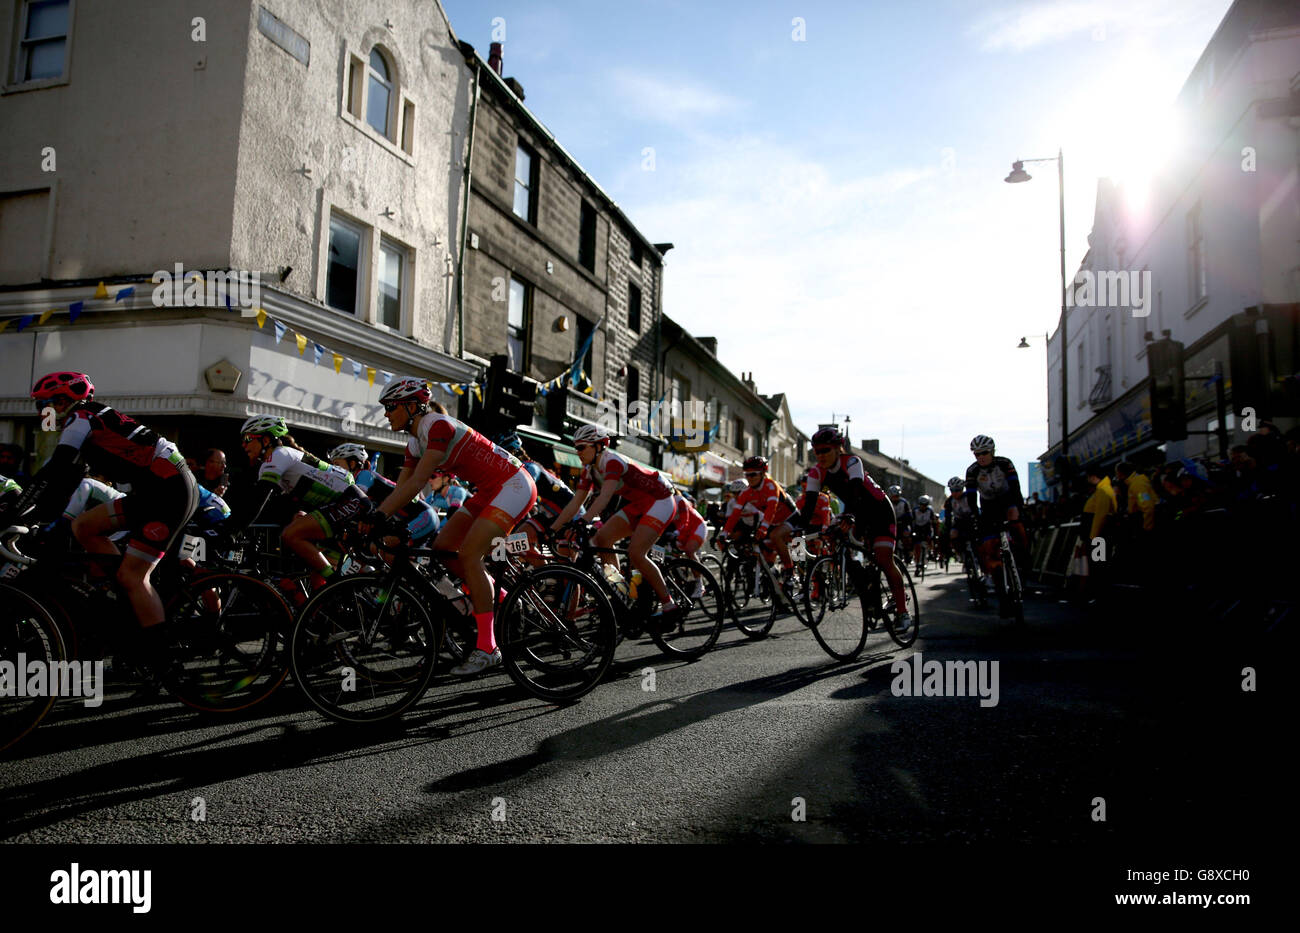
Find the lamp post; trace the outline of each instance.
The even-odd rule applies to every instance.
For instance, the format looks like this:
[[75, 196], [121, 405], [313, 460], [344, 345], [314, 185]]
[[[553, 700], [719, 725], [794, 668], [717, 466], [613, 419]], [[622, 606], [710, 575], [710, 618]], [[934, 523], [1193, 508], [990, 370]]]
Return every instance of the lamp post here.
[[[1061, 307], [1059, 327], [1061, 338], [1060, 364], [1061, 368], [1061, 456], [1065, 458], [1068, 467], [1069, 442], [1068, 437], [1068, 349], [1066, 307], [1067, 286], [1066, 281], [1064, 208], [1063, 153], [1059, 148], [1057, 157], [1017, 160], [1013, 162], [1012, 171], [1003, 181], [1013, 184], [1027, 182], [1033, 177], [1023, 169], [1024, 163], [1054, 161], [1058, 162], [1058, 177], [1060, 244]], [[1027, 346], [1027, 342], [1022, 338], [1021, 346]]]

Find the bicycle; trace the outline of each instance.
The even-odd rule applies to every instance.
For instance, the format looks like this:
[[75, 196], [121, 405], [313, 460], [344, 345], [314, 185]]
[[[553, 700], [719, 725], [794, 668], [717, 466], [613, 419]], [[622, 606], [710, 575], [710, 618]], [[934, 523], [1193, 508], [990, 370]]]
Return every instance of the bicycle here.
[[[654, 589], [634, 572], [624, 576], [621, 585], [608, 576], [597, 554], [615, 554], [622, 563], [628, 556], [627, 548], [591, 546], [592, 531], [586, 524], [578, 523], [571, 530], [571, 546], [577, 551], [570, 560], [594, 580], [614, 606], [621, 638], [632, 640], [648, 635], [664, 654], [690, 660], [700, 658], [715, 644], [724, 624], [726, 598], [713, 575], [700, 562], [681, 557], [669, 558], [664, 548], [656, 544], [650, 548], [649, 556], [660, 568], [665, 585], [677, 608], [657, 625], [650, 618], [659, 604]], [[557, 553], [555, 559], [564, 559]], [[635, 587], [627, 585], [630, 579]]]
[[[6, 562], [0, 572], [0, 662], [6, 669], [0, 672], [0, 753], [15, 744], [39, 725], [52, 707], [56, 698], [52, 689], [44, 691], [45, 695], [23, 696], [18, 683], [34, 661], [51, 673], [67, 658], [67, 652], [58, 624], [53, 616], [33, 597], [7, 580], [16, 574], [9, 568], [26, 566], [23, 556], [5, 547], [2, 552]], [[6, 535], [16, 531], [24, 534], [28, 531], [23, 525], [9, 528]], [[15, 678], [14, 684], [6, 682], [9, 677]]]
[[1025, 621], [1023, 604], [1024, 596], [1020, 573], [1015, 559], [1013, 547], [1009, 533], [1004, 525], [1000, 527], [998, 540], [999, 566], [993, 576], [999, 604], [999, 617], [1004, 618], [1011, 617], [1016, 625], [1023, 625]]
[[[805, 596], [812, 631], [820, 646], [834, 659], [847, 661], [856, 658], [864, 648], [868, 634], [882, 623], [892, 639], [901, 647], [908, 647], [914, 643], [919, 630], [920, 613], [914, 585], [903, 561], [895, 555], [894, 564], [902, 576], [906, 607], [912, 624], [901, 634], [896, 623], [897, 613], [892, 594], [883, 571], [867, 553], [863, 542], [850, 531], [840, 531], [845, 541], [836, 554], [819, 559], [810, 570], [808, 591]], [[848, 609], [856, 594], [863, 613], [856, 620]]]
[[[390, 562], [381, 570], [344, 576], [317, 590], [300, 611], [292, 633], [290, 654], [294, 677], [315, 709], [334, 721], [352, 724], [374, 723], [398, 717], [422, 698], [433, 678], [443, 645], [446, 620], [458, 612], [453, 603], [463, 595], [442, 562], [456, 557], [458, 552], [409, 546], [404, 540], [382, 549]], [[496, 611], [495, 628], [506, 672], [526, 691], [546, 700], [575, 700], [595, 687], [612, 661], [616, 638], [614, 613], [594, 580], [572, 566], [554, 564], [514, 572], [505, 598]]]
[[967, 582], [970, 602], [980, 608], [987, 606], [987, 595], [983, 580], [980, 560], [970, 536], [966, 536], [962, 552], [962, 559], [963, 571]]
[[[733, 619], [740, 630], [753, 640], [760, 640], [769, 634], [784, 603], [802, 624], [809, 625], [804, 598], [807, 570], [811, 566], [805, 536], [794, 536], [789, 544], [793, 567], [788, 577], [777, 573], [773, 566], [774, 548], [765, 540], [760, 543], [756, 552], [753, 539], [743, 538], [728, 547], [728, 552], [735, 559], [730, 576], [723, 579], [728, 601], [733, 610]], [[752, 598], [756, 598], [767, 611], [766, 616], [759, 612], [759, 622], [742, 621], [741, 615]]]

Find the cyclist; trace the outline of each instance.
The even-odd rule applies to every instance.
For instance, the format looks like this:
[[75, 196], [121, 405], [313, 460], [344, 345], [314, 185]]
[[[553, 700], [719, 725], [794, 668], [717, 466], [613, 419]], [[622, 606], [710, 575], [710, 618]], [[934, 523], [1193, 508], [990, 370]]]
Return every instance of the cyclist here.
[[538, 493], [531, 477], [516, 458], [473, 429], [446, 414], [440, 403], [431, 403], [430, 387], [423, 379], [409, 376], [395, 378], [378, 397], [393, 430], [410, 434], [406, 457], [394, 491], [377, 507], [380, 516], [391, 517], [420, 492], [439, 467], [475, 484], [477, 492], [449, 517], [433, 542], [436, 549], [457, 552], [457, 557], [445, 563], [468, 586], [477, 632], [476, 648], [464, 662], [451, 670], [452, 675], [473, 675], [498, 666], [503, 662], [493, 631], [495, 586], [483, 563], [497, 538], [509, 534], [534, 506]]
[[1008, 458], [995, 456], [995, 442], [990, 436], [978, 435], [971, 440], [970, 449], [977, 459], [967, 470], [965, 485], [965, 497], [977, 524], [980, 537], [980, 554], [985, 572], [984, 583], [987, 591], [993, 590], [992, 573], [1000, 564], [996, 556], [997, 549], [996, 540], [1004, 520], [1015, 544], [1023, 551], [1027, 543], [1024, 527], [1020, 520], [1019, 510], [1023, 503], [1018, 475], [1012, 462]]
[[934, 536], [934, 530], [937, 519], [936, 513], [931, 507], [931, 497], [927, 495], [921, 495], [918, 499], [917, 508], [913, 511], [912, 524], [914, 542], [913, 551], [914, 563], [919, 567], [923, 558], [923, 552], [929, 548]]
[[[683, 493], [675, 493], [674, 497], [676, 508], [674, 516], [667, 530], [676, 532], [677, 547], [690, 559], [695, 560], [699, 549], [703, 546], [707, 533], [707, 527], [705, 521], [689, 499]], [[703, 594], [703, 585], [701, 580], [696, 593], [692, 594], [695, 598]]]
[[895, 523], [904, 554], [911, 552], [912, 528], [912, 508], [910, 502], [901, 495], [901, 486], [895, 484], [888, 487], [888, 497], [893, 507], [895, 514]]
[[[593, 488], [599, 484], [599, 493], [586, 514], [598, 516], [616, 494], [627, 502], [611, 519], [603, 523], [591, 540], [596, 547], [608, 548], [631, 535], [628, 547], [629, 562], [651, 586], [661, 604], [651, 616], [652, 625], [670, 630], [677, 620], [677, 606], [666, 586], [660, 569], [648, 556], [649, 550], [677, 513], [673, 490], [659, 473], [642, 469], [608, 448], [613, 437], [604, 426], [585, 423], [574, 432], [574, 446], [584, 467], [576, 494], [552, 524], [550, 529], [557, 531], [574, 518], [585, 504]], [[614, 554], [602, 554], [602, 563], [615, 564]]]
[[[807, 527], [810, 532], [821, 532], [826, 530], [832, 522], [832, 514], [830, 497], [824, 490], [811, 495], [816, 499], [810, 523]], [[807, 488], [808, 477], [806, 472], [800, 479], [801, 492], [795, 502], [796, 514], [803, 514], [805, 503], [809, 495]], [[810, 543], [810, 551], [819, 554], [828, 553], [829, 541], [825, 538], [820, 538]]]
[[[787, 578], [793, 571], [793, 562], [788, 545], [794, 529], [789, 520], [796, 512], [795, 503], [783, 487], [768, 475], [768, 462], [763, 456], [751, 456], [744, 461], [742, 467], [748, 487], [736, 498], [740, 507], [751, 505], [760, 512], [754, 538], [760, 541], [769, 538], [781, 561], [782, 573]], [[741, 515], [734, 512], [725, 525], [720, 538], [726, 539], [732, 532]]]
[[731, 517], [733, 513], [740, 512], [740, 517], [736, 520], [743, 533], [752, 533], [757, 521], [757, 513], [752, 505], [739, 505], [738, 496], [747, 488], [748, 484], [744, 479], [737, 479], [728, 483], [724, 488], [723, 497], [722, 524], [713, 533], [713, 547], [720, 549], [726, 548], [726, 536], [719, 543], [718, 539], [721, 534], [721, 529]]
[[423, 501], [432, 506], [442, 515], [444, 521], [449, 519], [470, 497], [470, 491], [454, 481], [454, 474], [447, 470], [437, 469], [431, 476], [427, 487], [428, 491], [423, 497]]
[[[396, 483], [370, 469], [368, 452], [364, 446], [356, 443], [345, 443], [337, 446], [327, 453], [331, 463], [348, 471], [357, 487], [365, 493], [376, 507], [396, 488]], [[413, 544], [421, 544], [439, 529], [439, 518], [433, 506], [417, 498], [401, 508], [397, 514], [407, 522], [407, 530]]]
[[[509, 432], [498, 437], [495, 442], [502, 448], [516, 457], [533, 480], [537, 490], [536, 505], [520, 528], [528, 535], [530, 546], [529, 562], [539, 566], [543, 562], [537, 551], [538, 539], [571, 501], [575, 494], [564, 482], [529, 456], [517, 432]], [[580, 508], [576, 516], [580, 520], [586, 513]]]
[[126, 593], [142, 629], [155, 629], [165, 618], [164, 607], [149, 577], [198, 506], [197, 483], [176, 446], [153, 430], [93, 398], [94, 386], [88, 374], [64, 371], [47, 374], [36, 381], [31, 393], [39, 409], [52, 408], [61, 431], [55, 452], [29, 485], [13, 509], [18, 515], [33, 509], [39, 517], [58, 517], [84, 475], [85, 467], [114, 481], [131, 484], [131, 493], [83, 512], [71, 525], [76, 538], [87, 552], [106, 555], [121, 554], [109, 536], [124, 529], [131, 531], [116, 577]]
[[[283, 493], [299, 508], [281, 533], [281, 543], [304, 561], [310, 570], [309, 585], [311, 589], [322, 588], [336, 570], [315, 543], [331, 538], [349, 522], [364, 516], [371, 508], [369, 501], [347, 470], [330, 464], [303, 449], [291, 435], [283, 417], [262, 414], [249, 417], [241, 427], [241, 444], [250, 464], [258, 466], [257, 488], [239, 522], [229, 532], [235, 535], [256, 521], [274, 494]], [[279, 585], [297, 602], [306, 601], [293, 580], [286, 577]]]
[[[874, 559], [886, 578], [895, 602], [898, 633], [906, 632], [911, 625], [902, 575], [893, 559], [897, 532], [894, 505], [866, 471], [860, 457], [842, 452], [843, 437], [836, 428], [823, 428], [813, 435], [812, 442], [816, 463], [808, 470], [807, 493], [817, 493], [825, 486], [843, 501], [845, 510], [841, 519], [848, 518], [856, 523], [862, 540], [869, 545]], [[816, 504], [810, 499], [805, 501], [800, 520], [806, 525], [811, 519]]]

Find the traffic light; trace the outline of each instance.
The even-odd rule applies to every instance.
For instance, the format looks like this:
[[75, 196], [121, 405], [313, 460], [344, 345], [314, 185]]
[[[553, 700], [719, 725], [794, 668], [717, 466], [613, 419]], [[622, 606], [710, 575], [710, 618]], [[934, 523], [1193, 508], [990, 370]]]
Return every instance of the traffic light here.
[[488, 373], [488, 388], [484, 404], [484, 420], [494, 421], [494, 430], [501, 431], [512, 430], [521, 424], [526, 425], [531, 424], [534, 416], [534, 407], [539, 385], [536, 381], [509, 369], [507, 356], [499, 353], [491, 358]]
[[1150, 383], [1150, 405], [1153, 433], [1156, 438], [1162, 440], [1184, 440], [1187, 436], [1184, 384], [1183, 343], [1165, 338], [1147, 343], [1147, 354]]

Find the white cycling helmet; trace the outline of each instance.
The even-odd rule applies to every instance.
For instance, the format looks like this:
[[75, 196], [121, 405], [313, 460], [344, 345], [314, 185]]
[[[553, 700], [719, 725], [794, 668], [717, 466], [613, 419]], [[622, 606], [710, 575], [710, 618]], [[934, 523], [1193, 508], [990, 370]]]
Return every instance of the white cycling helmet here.
[[734, 494], [738, 494], [744, 491], [748, 485], [746, 481], [742, 479], [737, 479], [727, 483], [726, 490]]
[[888, 490], [888, 495], [897, 495], [901, 496], [902, 491], [900, 485], [891, 485]]
[[328, 459], [332, 461], [336, 459], [354, 459], [364, 463], [368, 462], [369, 456], [365, 447], [359, 444], [353, 443], [344, 443], [334, 448], [328, 452]]
[[970, 448], [972, 452], [977, 454], [983, 452], [993, 453], [995, 450], [995, 443], [993, 439], [986, 435], [977, 435], [972, 440], [970, 444]]
[[918, 498], [918, 504], [922, 506], [929, 506], [931, 503], [931, 497], [927, 495], [923, 495]]
[[598, 444], [602, 442], [608, 442], [611, 438], [611, 433], [603, 426], [596, 424], [584, 424], [574, 432], [573, 439], [575, 444], [583, 443]]
[[255, 415], [248, 418], [241, 427], [241, 435], [262, 435], [278, 437], [282, 437], [288, 434], [288, 429], [286, 423], [282, 417], [270, 415]]
[[949, 480], [947, 484], [949, 490], [953, 492], [964, 488], [965, 482], [963, 478], [957, 476], [953, 476]]
[[380, 404], [387, 404], [414, 400], [422, 404], [427, 404], [432, 396], [427, 382], [423, 379], [411, 376], [396, 377], [381, 392], [379, 398]]

